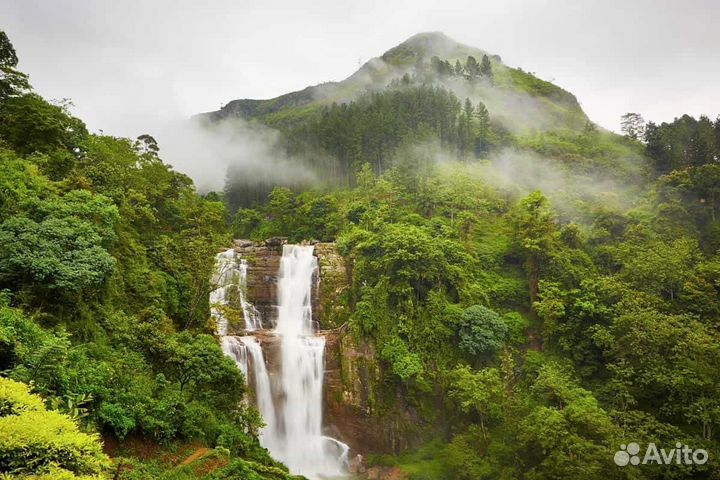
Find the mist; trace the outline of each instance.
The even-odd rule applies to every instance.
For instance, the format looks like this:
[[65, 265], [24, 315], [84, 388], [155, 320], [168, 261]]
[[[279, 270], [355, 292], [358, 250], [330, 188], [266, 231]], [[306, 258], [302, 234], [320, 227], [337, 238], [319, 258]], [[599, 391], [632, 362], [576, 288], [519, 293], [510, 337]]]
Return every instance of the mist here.
[[280, 133], [256, 122], [251, 122], [241, 119], [231, 119], [213, 124], [195, 118], [186, 120], [179, 120], [161, 125], [154, 134], [159, 143], [163, 160], [192, 178], [199, 192], [222, 191], [228, 175], [246, 184], [312, 185], [318, 182], [318, 178], [302, 157], [289, 157], [286, 153], [281, 141]]
[[576, 168], [571, 170], [564, 166], [556, 159], [548, 158], [533, 152], [507, 148], [491, 155], [489, 160], [478, 165], [478, 170], [484, 179], [497, 188], [523, 196], [539, 189], [548, 198], [561, 216], [577, 219], [587, 214], [586, 208], [587, 204], [600, 205], [610, 210], [624, 211], [634, 206], [643, 187], [644, 182], [638, 180], [639, 171], [643, 166], [642, 160], [635, 158], [624, 159], [630, 171], [637, 170], [631, 178], [622, 179], [590, 170], [583, 172]]
[[401, 175], [413, 174], [442, 180], [446, 176], [460, 174], [481, 182], [499, 193], [511, 203], [537, 190], [547, 197], [562, 223], [570, 222], [591, 223], [598, 208], [610, 211], [625, 212], [642, 202], [650, 179], [645, 175], [646, 159], [631, 155], [615, 160], [619, 170], [613, 173], [601, 167], [582, 168], [578, 163], [570, 165], [557, 158], [547, 157], [532, 151], [510, 147], [489, 153], [485, 158], [468, 160], [442, 147], [437, 140], [404, 146], [397, 151], [393, 159], [393, 165], [400, 170]]

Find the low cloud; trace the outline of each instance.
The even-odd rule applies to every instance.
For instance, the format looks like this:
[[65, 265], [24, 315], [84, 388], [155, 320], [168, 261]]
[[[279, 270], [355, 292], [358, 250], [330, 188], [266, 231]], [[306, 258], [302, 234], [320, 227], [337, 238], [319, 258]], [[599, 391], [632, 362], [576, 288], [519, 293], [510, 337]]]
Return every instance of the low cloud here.
[[224, 188], [226, 179], [229, 175], [242, 177], [243, 183], [282, 184], [312, 184], [317, 182], [317, 177], [302, 158], [288, 156], [283, 146], [279, 132], [255, 122], [250, 122], [240, 119], [232, 119], [214, 124], [209, 124], [197, 119], [169, 123], [158, 130], [157, 137], [161, 150], [161, 157], [176, 169], [189, 175], [194, 180], [199, 192], [220, 191]]

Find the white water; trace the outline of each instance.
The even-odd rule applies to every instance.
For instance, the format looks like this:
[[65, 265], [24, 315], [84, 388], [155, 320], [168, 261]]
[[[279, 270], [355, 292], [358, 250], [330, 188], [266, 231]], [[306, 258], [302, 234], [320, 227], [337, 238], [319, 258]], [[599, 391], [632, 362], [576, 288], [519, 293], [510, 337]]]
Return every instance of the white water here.
[[245, 322], [245, 329], [249, 332], [262, 329], [262, 323], [259, 311], [246, 299], [247, 279], [247, 269], [248, 267], [246, 259], [241, 259], [239, 268], [240, 276], [240, 302]]
[[255, 337], [249, 336], [244, 336], [239, 339], [245, 347], [247, 354], [250, 359], [250, 363], [253, 368], [253, 374], [255, 398], [257, 407], [263, 418], [265, 425], [261, 431], [261, 442], [266, 437], [276, 430], [275, 409], [273, 404], [273, 400], [270, 379], [265, 363], [262, 349]]
[[[314, 275], [317, 269], [317, 261], [312, 246], [284, 245], [278, 280], [278, 315], [276, 327], [272, 333], [279, 336], [281, 361], [279, 382], [271, 383], [261, 346], [254, 336], [234, 337], [227, 336], [227, 322], [220, 309], [213, 307], [212, 314], [216, 322], [224, 353], [234, 359], [239, 368], [252, 383], [256, 404], [266, 424], [260, 435], [260, 443], [269, 450], [273, 457], [286, 464], [292, 473], [316, 479], [345, 475], [348, 458], [349, 447], [336, 439], [322, 435], [322, 394], [324, 374], [324, 337], [316, 335], [313, 327], [311, 295]], [[245, 297], [247, 265], [243, 258], [238, 264], [234, 250], [229, 250], [217, 256], [215, 280], [218, 288], [209, 295], [212, 304], [227, 305], [227, 290], [231, 284], [238, 287], [247, 333], [263, 328], [260, 314]]]
[[216, 263], [212, 282], [217, 288], [210, 293], [209, 300], [211, 307], [211, 317], [215, 320], [217, 333], [221, 337], [227, 336], [228, 321], [223, 309], [229, 305], [229, 294], [232, 289], [237, 290], [242, 311], [246, 331], [250, 332], [263, 328], [260, 315], [256, 308], [246, 299], [247, 279], [247, 262], [242, 258], [238, 264], [234, 249], [229, 249], [216, 255]]
[[221, 337], [227, 335], [228, 321], [223, 310], [229, 304], [228, 295], [229, 290], [239, 282], [241, 273], [236, 264], [235, 259], [235, 253], [233, 249], [219, 253], [216, 257], [215, 271], [211, 282], [218, 287], [210, 293], [209, 300], [211, 308], [211, 317], [215, 320], [217, 333]]
[[246, 346], [242, 343], [238, 337], [230, 336], [222, 336], [220, 338], [221, 348], [224, 354], [234, 360], [237, 366], [242, 372], [246, 380], [249, 381], [248, 376], [248, 367], [247, 350]]

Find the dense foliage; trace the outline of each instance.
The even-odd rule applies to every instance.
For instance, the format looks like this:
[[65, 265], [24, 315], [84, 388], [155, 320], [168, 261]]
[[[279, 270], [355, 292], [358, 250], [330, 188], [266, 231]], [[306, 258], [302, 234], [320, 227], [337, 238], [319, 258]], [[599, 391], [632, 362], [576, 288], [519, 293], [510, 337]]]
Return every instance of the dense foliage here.
[[77, 425], [68, 415], [46, 410], [41, 398], [31, 394], [25, 384], [0, 377], [0, 464], [6, 472], [21, 477], [31, 474], [41, 474], [71, 478], [100, 478], [94, 475], [100, 474], [109, 463], [108, 458], [103, 454], [96, 435], [81, 433]]
[[[394, 458], [378, 457], [377, 464], [398, 466], [415, 479], [554, 478], [711, 478], [712, 464], [621, 470], [612, 459], [619, 446], [632, 441], [673, 446], [678, 442], [715, 452], [720, 408], [720, 345], [717, 320], [720, 307], [720, 263], [715, 176], [717, 158], [668, 172], [649, 166], [638, 185], [643, 195], [610, 204], [571, 189], [564, 190], [562, 215], [555, 210], [553, 201], [539, 191], [527, 192], [524, 184], [497, 184], [486, 164], [463, 161], [433, 165], [417, 150], [397, 149], [389, 169], [379, 176], [368, 163], [356, 173], [357, 188], [296, 194], [286, 189], [273, 190], [265, 206], [237, 211], [234, 224], [235, 236], [286, 235], [293, 239], [336, 240], [352, 271], [352, 286], [347, 299], [351, 314], [336, 319], [336, 326], [345, 321], [355, 337], [374, 344], [383, 379], [372, 404], [377, 415], [399, 415], [404, 408], [418, 411], [426, 425], [435, 425], [440, 442], [428, 444], [429, 453]], [[602, 170], [615, 154], [627, 152], [639, 158], [647, 148], [650, 166], [657, 161], [650, 146], [632, 138], [589, 132], [564, 137], [568, 151], [579, 151], [588, 162], [571, 163], [561, 154], [545, 158], [573, 178]], [[308, 214], [318, 202], [327, 207], [320, 218]], [[628, 195], [621, 187], [613, 195]], [[398, 406], [398, 391], [404, 399]]]
[[[210, 280], [215, 251], [229, 241], [224, 204], [199, 197], [188, 177], [174, 171], [159, 158], [155, 139], [145, 134], [136, 141], [88, 133], [83, 123], [69, 114], [65, 105], [50, 103], [31, 91], [26, 77], [15, 69], [18, 60], [6, 35], [0, 33], [0, 317], [0, 373], [0, 396], [0, 475], [46, 475], [38, 478], [72, 478], [77, 475], [102, 475], [110, 466], [98, 440], [97, 431], [111, 444], [129, 438], [166, 446], [188, 442], [222, 447], [234, 460], [243, 457], [254, 463], [255, 478], [284, 478], [288, 475], [260, 447], [256, 437], [260, 419], [245, 403], [245, 382], [234, 363], [223, 355], [208, 325]], [[132, 479], [157, 479], [157, 471], [141, 475], [136, 468]], [[125, 478], [122, 468], [112, 467], [121, 478]]]

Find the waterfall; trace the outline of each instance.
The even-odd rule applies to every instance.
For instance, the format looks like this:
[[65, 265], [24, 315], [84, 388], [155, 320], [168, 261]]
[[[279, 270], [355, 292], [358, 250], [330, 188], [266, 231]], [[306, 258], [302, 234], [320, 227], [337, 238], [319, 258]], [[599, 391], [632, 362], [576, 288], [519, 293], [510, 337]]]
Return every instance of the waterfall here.
[[251, 332], [262, 328], [262, 323], [259, 311], [246, 299], [247, 277], [247, 269], [248, 267], [246, 259], [241, 259], [240, 262], [239, 272], [240, 280], [240, 289], [241, 293], [240, 298], [241, 309], [242, 309], [245, 322], [245, 327], [246, 331]]
[[220, 253], [216, 257], [216, 262], [212, 282], [217, 288], [210, 293], [209, 297], [209, 301], [211, 308], [211, 316], [215, 321], [217, 334], [221, 337], [227, 335], [228, 321], [223, 310], [229, 303], [228, 294], [230, 289], [239, 282], [242, 272], [237, 268], [235, 260], [235, 253], [233, 248]]
[[[312, 318], [312, 296], [313, 278], [317, 271], [317, 261], [312, 246], [284, 245], [277, 282], [277, 321], [275, 329], [262, 335], [273, 335], [279, 339], [280, 357], [279, 374], [273, 382], [266, 366], [263, 351], [256, 336], [264, 326], [258, 310], [246, 299], [247, 265], [245, 258], [238, 260], [233, 249], [217, 254], [216, 269], [213, 279], [217, 288], [210, 295], [212, 316], [215, 320], [223, 352], [234, 360], [252, 388], [256, 405], [266, 424], [260, 435], [260, 443], [269, 450], [273, 457], [286, 464], [292, 473], [315, 479], [342, 476], [347, 465], [349, 447], [336, 439], [322, 435], [322, 422], [325, 339], [315, 331]], [[228, 322], [221, 308], [229, 304], [227, 296], [230, 286], [240, 291], [239, 304], [244, 314], [246, 337], [227, 336]]]
[[248, 377], [248, 363], [246, 346], [237, 337], [231, 336], [221, 336], [220, 341], [222, 350], [225, 355], [231, 358], [235, 361], [236, 365], [242, 372], [247, 381]]
[[262, 349], [255, 337], [249, 336], [244, 336], [239, 339], [245, 347], [247, 355], [250, 359], [253, 372], [255, 399], [258, 410], [263, 418], [265, 425], [261, 431], [261, 440], [272, 435], [270, 434], [276, 430], [275, 412], [271, 387], [270, 378], [266, 367]]
[[337, 455], [329, 451], [328, 441], [322, 434], [322, 394], [324, 374], [324, 337], [314, 336], [311, 295], [314, 275], [317, 270], [317, 258], [313, 255], [313, 246], [284, 245], [278, 281], [278, 316], [275, 332], [280, 336], [282, 366], [280, 392], [285, 401], [280, 407], [280, 428], [274, 433], [278, 436], [272, 440], [281, 448], [272, 452], [295, 473], [312, 478], [341, 474], [343, 466]]

